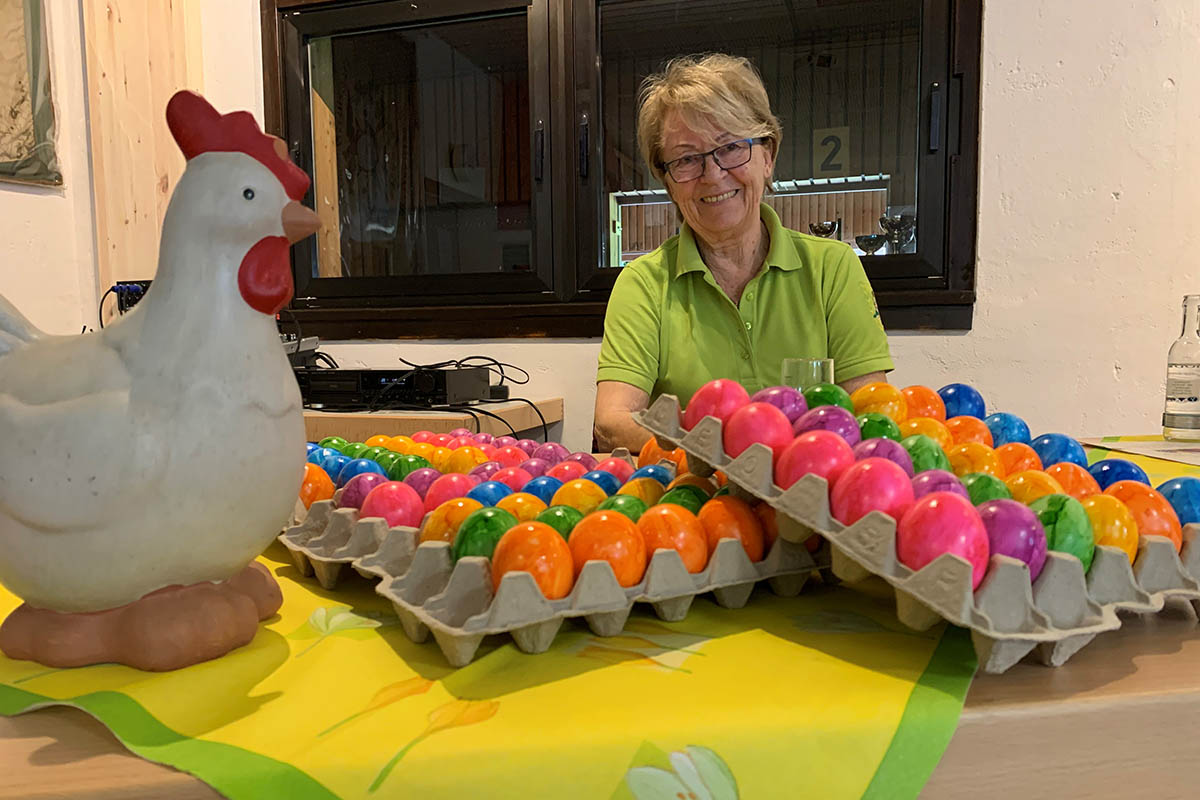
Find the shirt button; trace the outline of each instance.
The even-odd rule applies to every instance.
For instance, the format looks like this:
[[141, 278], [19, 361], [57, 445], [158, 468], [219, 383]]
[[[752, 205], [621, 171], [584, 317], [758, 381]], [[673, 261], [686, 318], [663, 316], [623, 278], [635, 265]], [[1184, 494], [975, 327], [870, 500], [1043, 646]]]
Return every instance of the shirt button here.
[[750, 353], [747, 351], [742, 351], [742, 357], [745, 361], [750, 359]]
[[752, 326], [752, 323], [746, 320], [745, 325], [746, 330], [751, 330]]

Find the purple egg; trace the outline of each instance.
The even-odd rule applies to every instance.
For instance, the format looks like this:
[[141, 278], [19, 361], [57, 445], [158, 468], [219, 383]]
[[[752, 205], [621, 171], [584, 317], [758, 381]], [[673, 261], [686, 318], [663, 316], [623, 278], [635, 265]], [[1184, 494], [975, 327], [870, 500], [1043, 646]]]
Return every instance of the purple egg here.
[[542, 459], [553, 465], [557, 464], [565, 459], [571, 453], [562, 444], [555, 442], [548, 442], [539, 446], [532, 455], [532, 457]]
[[830, 405], [823, 405], [812, 409], [801, 415], [793, 424], [793, 432], [798, 435], [814, 430], [828, 430], [841, 436], [852, 447], [861, 441], [861, 433], [857, 420], [853, 414], [840, 406]]
[[548, 469], [553, 465], [544, 459], [535, 457], [527, 460], [519, 466], [528, 472], [535, 478], [543, 476]]
[[492, 475], [504, 467], [497, 461], [488, 461], [478, 465], [467, 473], [469, 477], [477, 477], [481, 482], [490, 480]]
[[852, 450], [856, 460], [861, 460], [872, 457], [884, 458], [897, 464], [904, 470], [910, 479], [915, 475], [911, 457], [900, 443], [891, 439], [883, 438], [873, 438], [859, 442]]
[[494, 441], [494, 437], [492, 434], [485, 432], [481, 432], [473, 435], [472, 439], [481, 444], [490, 444]]
[[388, 481], [387, 476], [376, 473], [360, 473], [349, 480], [339, 495], [338, 507], [359, 509], [368, 493], [377, 486]]
[[515, 446], [518, 440], [514, 437], [505, 435], [494, 438], [491, 444], [498, 449], [506, 446]]
[[532, 455], [540, 445], [540, 443], [531, 439], [521, 439], [516, 442], [515, 446], [524, 451], [528, 455], [532, 456]]
[[473, 435], [471, 431], [465, 428], [460, 427], [450, 431], [449, 434], [452, 437], [469, 436]]
[[598, 462], [592, 454], [585, 452], [574, 452], [565, 457], [564, 461], [576, 461], [586, 467], [589, 472], [595, 469]]
[[429, 487], [437, 478], [441, 477], [442, 473], [435, 469], [430, 467], [415, 470], [404, 477], [403, 482], [415, 490], [423, 500]]
[[961, 496], [969, 500], [969, 494], [958, 478], [950, 472], [937, 469], [930, 469], [922, 472], [912, 479], [914, 498], [918, 499], [933, 492], [950, 492]]
[[1037, 515], [1027, 506], [1015, 500], [1007, 499], [997, 499], [982, 503], [977, 507], [988, 534], [990, 553], [1008, 556], [1025, 562], [1029, 567], [1031, 580], [1035, 580], [1043, 568], [1047, 555], [1047, 539], [1045, 531]]
[[750, 402], [765, 402], [775, 406], [781, 410], [791, 423], [795, 423], [798, 418], [808, 411], [808, 405], [802, 393], [794, 388], [786, 386], [776, 386], [763, 389], [757, 392], [750, 398]]

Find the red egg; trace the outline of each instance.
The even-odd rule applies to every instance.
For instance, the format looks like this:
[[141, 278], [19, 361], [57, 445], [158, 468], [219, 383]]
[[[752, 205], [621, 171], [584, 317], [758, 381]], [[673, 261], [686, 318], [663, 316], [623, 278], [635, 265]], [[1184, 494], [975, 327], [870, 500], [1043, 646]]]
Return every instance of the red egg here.
[[623, 484], [628, 481], [635, 469], [630, 463], [620, 458], [613, 457], [604, 460], [597, 464], [595, 468], [596, 470], [608, 472], [616, 477]]
[[527, 483], [533, 479], [533, 475], [527, 471], [519, 467], [506, 467], [492, 474], [489, 480], [501, 483], [510, 488], [515, 492], [520, 492]]
[[545, 471], [545, 475], [559, 480], [566, 483], [582, 477], [589, 470], [583, 465], [576, 461], [561, 461]]
[[490, 460], [498, 461], [504, 467], [517, 467], [530, 457], [522, 449], [513, 445], [509, 445], [498, 448], [495, 453], [490, 455]]
[[431, 438], [436, 434], [426, 430], [422, 430], [414, 433], [409, 438], [416, 443], [422, 443], [429, 442]]
[[716, 379], [705, 384], [693, 394], [682, 414], [682, 427], [689, 431], [702, 419], [707, 416], [713, 416], [724, 422], [733, 412], [750, 402], [748, 392], [736, 381], [724, 379]]
[[476, 447], [480, 444], [471, 435], [461, 435], [453, 437], [446, 446], [449, 449], [454, 450], [466, 446]]
[[856, 462], [852, 449], [844, 438], [830, 431], [814, 430], [798, 436], [784, 450], [775, 464], [775, 483], [782, 488], [787, 488], [807, 474], [814, 474], [823, 478], [832, 486], [846, 469]]
[[898, 521], [914, 502], [914, 494], [910, 479], [902, 467], [887, 459], [872, 457], [855, 463], [846, 469], [836, 481], [830, 496], [830, 505], [833, 516], [845, 525], [852, 524], [873, 511], [881, 511]]
[[381, 517], [385, 519], [389, 527], [403, 526], [412, 527], [419, 526], [425, 510], [420, 497], [413, 488], [399, 481], [391, 481], [375, 487], [366, 496], [360, 509], [360, 518]]
[[486, 454], [489, 460], [494, 460], [494, 455], [500, 449], [489, 443], [480, 442], [476, 446]]
[[764, 402], [751, 402], [733, 412], [723, 424], [723, 437], [724, 449], [729, 456], [736, 457], [755, 443], [762, 443], [772, 449], [773, 461], [777, 461], [785, 449], [794, 439], [791, 424], [786, 416], [777, 406]]
[[429, 442], [437, 447], [447, 447], [450, 442], [456, 437], [454, 437], [446, 433], [436, 433], [430, 437]]
[[919, 570], [945, 553], [952, 553], [965, 559], [972, 566], [972, 588], [978, 587], [986, 572], [990, 555], [987, 530], [978, 512], [969, 500], [951, 492], [934, 492], [920, 498], [901, 518], [896, 531], [897, 558], [910, 569]]
[[466, 496], [469, 491], [477, 485], [477, 481], [469, 476], [459, 473], [449, 473], [435, 479], [426, 491], [424, 505], [426, 511], [432, 511], [447, 500]]

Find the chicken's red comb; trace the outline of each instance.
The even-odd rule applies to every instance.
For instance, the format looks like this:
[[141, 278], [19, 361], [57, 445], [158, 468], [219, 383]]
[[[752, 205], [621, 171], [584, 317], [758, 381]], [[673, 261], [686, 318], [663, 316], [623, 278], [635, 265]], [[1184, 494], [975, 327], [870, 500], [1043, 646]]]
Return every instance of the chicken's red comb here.
[[240, 152], [255, 158], [275, 175], [291, 199], [300, 201], [310, 187], [310, 178], [289, 157], [284, 143], [278, 138], [263, 133], [252, 115], [243, 111], [222, 115], [200, 95], [188, 90], [181, 90], [172, 96], [167, 106], [166, 115], [169, 129], [187, 160], [206, 152]]

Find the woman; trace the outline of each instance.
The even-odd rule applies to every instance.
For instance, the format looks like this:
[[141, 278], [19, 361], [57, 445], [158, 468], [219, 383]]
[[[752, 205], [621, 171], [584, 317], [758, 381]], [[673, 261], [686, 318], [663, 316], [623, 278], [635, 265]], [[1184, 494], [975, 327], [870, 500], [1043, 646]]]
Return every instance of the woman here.
[[747, 59], [715, 54], [675, 59], [643, 84], [637, 134], [642, 156], [665, 186], [682, 220], [679, 234], [622, 269], [608, 304], [597, 378], [595, 437], [601, 451], [624, 445], [636, 452], [650, 436], [631, 417], [661, 393], [676, 394], [683, 403], [703, 384], [717, 376], [737, 380], [751, 392], [779, 383], [784, 357], [834, 358], [836, 381], [848, 391], [881, 379], [893, 366], [871, 288], [856, 254], [846, 244], [786, 230], [762, 198], [771, 181], [782, 132], [758, 75]]

